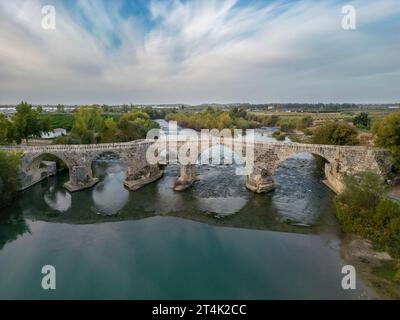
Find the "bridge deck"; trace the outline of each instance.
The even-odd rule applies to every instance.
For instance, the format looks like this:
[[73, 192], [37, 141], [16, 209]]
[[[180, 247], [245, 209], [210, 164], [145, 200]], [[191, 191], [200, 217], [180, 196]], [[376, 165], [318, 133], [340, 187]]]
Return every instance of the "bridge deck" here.
[[[0, 146], [0, 150], [12, 151], [35, 152], [58, 151], [86, 151], [105, 150], [128, 149], [136, 146], [150, 144], [161, 140], [149, 140], [144, 139], [140, 140], [136, 140], [128, 142], [120, 143], [93, 144], [67, 145], [57, 145], [35, 146]], [[256, 146], [280, 147], [300, 149], [324, 149], [350, 151], [352, 150], [357, 151], [386, 151], [386, 149], [367, 146], [343, 146], [333, 145], [311, 144], [284, 142], [255, 141], [250, 143]], [[211, 142], [215, 144], [241, 144], [245, 145], [248, 142], [237, 139], [225, 139], [223, 143], [216, 142], [211, 139], [206, 140], [199, 140], [194, 142], [207, 144]], [[179, 140], [173, 142], [169, 142], [166, 144], [182, 143], [185, 141]]]

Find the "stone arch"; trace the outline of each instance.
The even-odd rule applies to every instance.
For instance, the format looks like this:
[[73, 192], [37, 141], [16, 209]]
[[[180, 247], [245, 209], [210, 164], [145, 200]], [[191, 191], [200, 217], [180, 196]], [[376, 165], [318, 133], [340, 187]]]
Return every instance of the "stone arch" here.
[[104, 159], [105, 162], [109, 161], [113, 161], [117, 160], [121, 162], [127, 163], [127, 160], [123, 153], [117, 150], [108, 149], [110, 150], [105, 149], [95, 153], [91, 156], [90, 161], [90, 165], [88, 166], [88, 170], [89, 174], [93, 177], [100, 178], [102, 177], [99, 177], [93, 173], [93, 166], [94, 162], [99, 161], [103, 161]]
[[271, 169], [271, 174], [274, 174], [277, 168], [281, 165], [287, 160], [296, 156], [298, 156], [304, 154], [308, 154], [314, 156], [316, 156], [324, 160], [326, 163], [330, 164], [333, 162], [326, 155], [321, 152], [319, 152], [308, 150], [300, 151], [302, 150], [293, 152], [289, 153], [286, 153], [284, 156], [278, 157], [278, 161], [275, 164]]
[[68, 169], [70, 169], [70, 168], [73, 164], [69, 162], [67, 158], [66, 159], [63, 155], [53, 152], [49, 151], [47, 152], [43, 152], [39, 154], [34, 154], [36, 155], [26, 157], [27, 159], [26, 168], [25, 166], [24, 171], [28, 172], [39, 168], [41, 163], [46, 156], [50, 156], [60, 160], [65, 164]]
[[[21, 170], [22, 168], [21, 181], [21, 185], [22, 189], [28, 188], [34, 184], [48, 177], [56, 174], [60, 168], [58, 163], [50, 163], [56, 160], [60, 161], [64, 164], [66, 169], [68, 169], [70, 175], [71, 169], [73, 164], [61, 154], [49, 151], [44, 151], [44, 152], [33, 154], [25, 154], [22, 159]], [[48, 155], [55, 159], [49, 159], [50, 162], [44, 164], [43, 160], [44, 161]]]
[[335, 149], [329, 149], [327, 153], [320, 146], [283, 143], [278, 144], [272, 144], [265, 147], [261, 146], [255, 147], [254, 164], [252, 172], [246, 178], [246, 187], [252, 191], [259, 193], [270, 191], [275, 188], [274, 178], [273, 178], [275, 171], [281, 163], [297, 154], [307, 153], [319, 156], [326, 160], [328, 164], [325, 167], [325, 175], [327, 175], [327, 171], [332, 169], [331, 162], [332, 162], [331, 151]]

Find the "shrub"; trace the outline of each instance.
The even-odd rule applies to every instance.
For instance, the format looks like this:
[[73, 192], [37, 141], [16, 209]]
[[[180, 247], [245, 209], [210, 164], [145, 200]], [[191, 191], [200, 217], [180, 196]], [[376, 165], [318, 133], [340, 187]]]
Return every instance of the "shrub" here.
[[373, 125], [373, 131], [376, 137], [375, 143], [378, 146], [390, 149], [392, 154], [393, 160], [393, 164], [395, 169], [400, 172], [400, 111], [387, 115], [382, 121], [378, 122]]
[[395, 256], [400, 256], [400, 207], [398, 203], [388, 199], [384, 199], [386, 188], [381, 178], [376, 174], [369, 172], [365, 172], [352, 177], [345, 178], [345, 190], [335, 198], [336, 214], [344, 230], [372, 240], [378, 247], [388, 251]]
[[8, 152], [0, 151], [0, 208], [8, 205], [14, 198], [19, 188], [19, 164], [20, 158], [19, 154], [12, 152]]
[[351, 126], [344, 122], [329, 122], [321, 126], [316, 129], [312, 138], [312, 143], [319, 144], [344, 145], [357, 145], [359, 142], [357, 138], [357, 130]]

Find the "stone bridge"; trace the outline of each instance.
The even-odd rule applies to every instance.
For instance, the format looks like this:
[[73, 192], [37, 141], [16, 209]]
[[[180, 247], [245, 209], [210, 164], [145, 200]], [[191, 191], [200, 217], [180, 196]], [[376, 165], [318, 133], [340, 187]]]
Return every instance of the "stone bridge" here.
[[[47, 155], [51, 155], [63, 161], [69, 170], [69, 181], [63, 186], [70, 191], [76, 191], [92, 187], [99, 180], [92, 174], [92, 162], [105, 153], [113, 153], [128, 164], [124, 185], [131, 190], [135, 190], [147, 184], [156, 180], [162, 176], [161, 166], [163, 157], [176, 158], [177, 150], [186, 144], [187, 146], [187, 141], [137, 140], [132, 142], [122, 143], [84, 145], [61, 145], [14, 147], [0, 147], [0, 149], [21, 152], [21, 173], [22, 190], [47, 177], [48, 173], [43, 167], [43, 161]], [[250, 143], [235, 139], [222, 138], [217, 144], [234, 151], [236, 155], [246, 161], [250, 161], [250, 154], [254, 169], [246, 177], [246, 187], [255, 192], [260, 193], [274, 189], [273, 175], [279, 164], [291, 156], [301, 153], [307, 153], [320, 156], [326, 160], [325, 168], [326, 184], [337, 193], [343, 189], [343, 177], [365, 171], [372, 171], [385, 177], [390, 169], [390, 153], [386, 150], [368, 147], [356, 146], [341, 146], [306, 144], [279, 142], [255, 141]], [[191, 162], [183, 164], [177, 161], [180, 165], [180, 174], [175, 183], [174, 190], [183, 190], [191, 186], [196, 178], [195, 168], [197, 159]], [[198, 155], [209, 151], [211, 146], [215, 146], [215, 140], [204, 139], [196, 144], [191, 144], [187, 152], [196, 151]], [[159, 163], [149, 163], [147, 155], [149, 148], [156, 151], [150, 151], [160, 159]]]

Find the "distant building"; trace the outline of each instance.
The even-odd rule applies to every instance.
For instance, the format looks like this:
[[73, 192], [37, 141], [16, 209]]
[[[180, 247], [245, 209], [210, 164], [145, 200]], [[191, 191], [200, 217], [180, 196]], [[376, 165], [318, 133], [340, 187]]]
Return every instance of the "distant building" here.
[[66, 135], [67, 133], [66, 129], [61, 128], [57, 128], [49, 132], [43, 132], [41, 136], [42, 139], [53, 139], [62, 136]]

